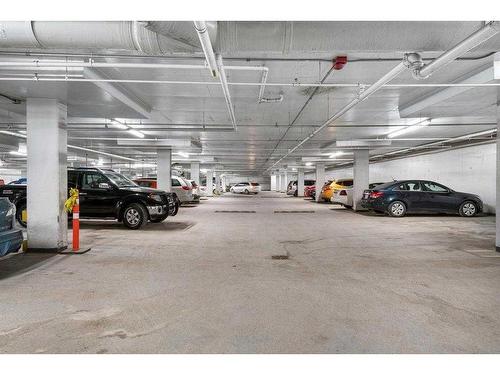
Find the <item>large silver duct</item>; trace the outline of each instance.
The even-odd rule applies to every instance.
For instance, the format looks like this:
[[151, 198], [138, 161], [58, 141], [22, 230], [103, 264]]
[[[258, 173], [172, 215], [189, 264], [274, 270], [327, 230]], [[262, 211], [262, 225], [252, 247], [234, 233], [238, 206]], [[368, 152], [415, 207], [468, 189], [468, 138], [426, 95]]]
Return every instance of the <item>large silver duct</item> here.
[[[148, 22], [128, 21], [63, 21], [59, 22], [45, 21], [11, 21], [9, 22], [0, 22], [0, 48], [24, 48], [32, 50], [40, 49], [100, 51], [133, 51], [146, 54], [192, 53], [200, 50], [199, 42], [193, 38], [193, 30], [183, 27], [181, 22], [161, 22], [165, 34], [159, 34], [147, 28]], [[171, 32], [167, 36], [166, 31]]]

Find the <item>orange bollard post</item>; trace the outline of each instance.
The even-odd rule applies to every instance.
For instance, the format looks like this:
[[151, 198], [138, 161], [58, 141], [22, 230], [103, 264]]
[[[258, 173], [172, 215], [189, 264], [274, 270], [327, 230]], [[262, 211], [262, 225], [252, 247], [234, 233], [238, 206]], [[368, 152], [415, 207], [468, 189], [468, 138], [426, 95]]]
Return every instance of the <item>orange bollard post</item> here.
[[80, 247], [79, 240], [79, 231], [80, 227], [79, 222], [79, 197], [77, 197], [75, 207], [74, 205], [72, 213], [73, 239], [73, 250], [74, 252], [78, 251]]

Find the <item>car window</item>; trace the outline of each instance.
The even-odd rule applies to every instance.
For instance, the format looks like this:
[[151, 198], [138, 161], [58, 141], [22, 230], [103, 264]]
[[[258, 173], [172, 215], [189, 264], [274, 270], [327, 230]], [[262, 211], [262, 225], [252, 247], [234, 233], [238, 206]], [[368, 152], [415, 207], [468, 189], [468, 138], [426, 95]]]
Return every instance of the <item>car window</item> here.
[[447, 188], [442, 185], [436, 183], [430, 182], [423, 182], [422, 185], [423, 183], [424, 190], [434, 192], [447, 192], [448, 190]]
[[[113, 182], [116, 186], [120, 187], [137, 186], [137, 184], [133, 182], [133, 181], [122, 175], [118, 173], [111, 171], [105, 171], [104, 174], [107, 178]], [[109, 181], [104, 181], [107, 182]]]
[[78, 173], [75, 171], [68, 171], [68, 187], [72, 188], [76, 188], [77, 187], [78, 177]]
[[348, 187], [353, 186], [353, 180], [343, 180], [345, 181], [340, 181], [339, 183], [340, 185]]
[[181, 182], [177, 179], [173, 178], [172, 177], [171, 182], [172, 187], [177, 186], [181, 186]]
[[305, 180], [304, 183], [305, 186], [311, 186], [315, 184], [315, 181], [313, 180]]
[[408, 182], [401, 183], [395, 186], [394, 190], [407, 191], [421, 191], [421, 187], [419, 183], [417, 182], [412, 181], [408, 181]]
[[86, 172], [83, 177], [82, 188], [85, 189], [99, 189], [99, 184], [102, 183], [109, 183], [108, 179], [103, 175], [99, 173], [95, 172]]

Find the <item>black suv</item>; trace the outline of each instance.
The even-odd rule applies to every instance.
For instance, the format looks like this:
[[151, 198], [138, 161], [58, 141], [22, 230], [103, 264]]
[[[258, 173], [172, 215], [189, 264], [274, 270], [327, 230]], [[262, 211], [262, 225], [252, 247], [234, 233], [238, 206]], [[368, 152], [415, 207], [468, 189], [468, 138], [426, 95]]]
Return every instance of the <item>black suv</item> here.
[[[124, 176], [110, 169], [92, 168], [68, 169], [68, 188], [78, 188], [80, 196], [80, 218], [114, 218], [121, 222], [130, 229], [139, 229], [149, 221], [156, 223], [163, 221], [169, 216], [176, 216], [179, 206], [179, 201], [175, 193], [167, 193], [163, 191], [139, 186]], [[22, 221], [22, 211], [26, 209], [26, 185], [9, 184], [0, 187], [0, 197], [8, 197], [10, 201], [16, 205], [16, 218], [21, 225], [26, 226], [26, 222]]]

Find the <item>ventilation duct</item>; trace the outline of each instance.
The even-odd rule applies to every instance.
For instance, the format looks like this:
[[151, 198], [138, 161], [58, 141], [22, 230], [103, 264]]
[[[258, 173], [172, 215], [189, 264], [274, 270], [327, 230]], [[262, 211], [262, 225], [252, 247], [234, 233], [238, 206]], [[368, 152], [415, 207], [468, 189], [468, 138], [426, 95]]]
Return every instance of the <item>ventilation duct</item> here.
[[108, 21], [104, 22], [72, 21], [55, 22], [45, 21], [10, 21], [8, 22], [0, 22], [0, 48], [54, 49], [59, 50], [116, 51], [134, 51], [146, 54], [191, 53], [199, 50], [198, 44], [190, 44], [192, 31], [186, 35], [182, 27], [173, 27], [169, 29], [179, 34], [161, 35], [147, 29], [144, 22], [130, 21]]

